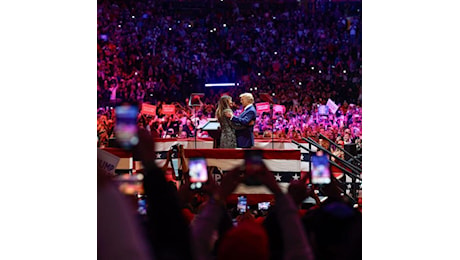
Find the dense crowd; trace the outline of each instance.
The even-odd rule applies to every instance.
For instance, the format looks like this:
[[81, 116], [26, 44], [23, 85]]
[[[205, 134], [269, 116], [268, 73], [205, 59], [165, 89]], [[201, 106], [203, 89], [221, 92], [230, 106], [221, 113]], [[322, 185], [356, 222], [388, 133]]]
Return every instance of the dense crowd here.
[[[218, 100], [224, 93], [231, 96], [236, 103], [241, 93], [252, 92], [256, 103], [269, 100], [286, 108], [284, 113], [271, 111], [258, 114], [254, 127], [255, 138], [299, 139], [304, 136], [316, 139], [322, 134], [341, 145], [356, 143], [361, 150], [362, 114], [361, 91], [361, 1], [284, 1], [210, 0], [204, 1], [98, 0], [97, 49], [97, 121], [98, 147], [106, 147], [114, 135], [115, 107], [125, 102], [156, 105], [156, 116], [139, 113], [138, 120], [140, 143], [134, 149], [138, 161], [142, 161], [144, 173], [142, 198], [135, 198], [135, 207], [128, 205], [111, 180], [98, 169], [98, 258], [105, 259], [361, 259], [361, 213], [348, 202], [334, 182], [321, 188], [328, 200], [320, 202], [316, 192], [320, 187], [307, 187], [305, 178], [290, 184], [287, 194], [283, 194], [272, 174], [266, 169], [257, 173], [260, 180], [274, 195], [269, 209], [259, 209], [255, 203], [242, 213], [226, 200], [241, 180], [241, 173], [235, 170], [225, 174], [220, 185], [208, 182], [201, 192], [190, 192], [187, 175], [188, 165], [182, 165], [179, 190], [166, 179], [164, 170], [158, 168], [154, 161], [154, 137], [167, 138], [208, 137], [209, 133], [200, 129], [210, 118], [214, 119]], [[197, 106], [188, 106], [192, 93], [205, 93]], [[231, 87], [205, 87], [205, 83], [236, 83]], [[319, 140], [321, 144], [343, 159], [344, 153]], [[175, 113], [167, 116], [162, 109], [167, 104], [175, 105]], [[131, 219], [137, 207], [142, 208], [141, 219]], [[339, 105], [337, 110], [325, 107], [329, 99]], [[315, 206], [302, 203], [308, 196], [315, 200]], [[243, 111], [240, 103], [233, 107], [236, 116]]]
[[[112, 132], [113, 116], [111, 108], [124, 101], [153, 104], [158, 107], [156, 117], [141, 116], [139, 125], [164, 137], [195, 137], [195, 128], [206, 122], [206, 118], [214, 117], [218, 98], [225, 92], [237, 100], [240, 93], [252, 92], [257, 102], [261, 102], [260, 93], [267, 93], [273, 97], [273, 103], [286, 106], [286, 113], [273, 115], [266, 113], [259, 115], [255, 128], [256, 138], [284, 138], [315, 137], [321, 132], [335, 141], [339, 138], [353, 140], [361, 138], [361, 27], [360, 2], [342, 3], [318, 1], [312, 6], [305, 6], [287, 1], [273, 9], [267, 4], [221, 1], [209, 1], [210, 5], [200, 5], [200, 12], [189, 12], [196, 2], [189, 1], [188, 9], [175, 7], [182, 2], [136, 1], [122, 1], [118, 2], [100, 1], [98, 5], [98, 71], [97, 75], [98, 115], [98, 144], [105, 145]], [[196, 110], [187, 106], [189, 97], [192, 92], [205, 92], [201, 107]], [[340, 106], [337, 112], [319, 116], [318, 107], [326, 103], [329, 98]], [[161, 111], [162, 104], [175, 104], [177, 114], [172, 116], [163, 115]], [[213, 82], [236, 82], [236, 87], [226, 87], [204, 88], [204, 84]], [[196, 135], [207, 136], [206, 132], [197, 130]], [[351, 129], [350, 137], [345, 136], [345, 129]]]
[[[156, 166], [153, 147], [156, 143], [148, 131], [141, 129], [139, 133], [139, 145], [133, 147], [133, 151], [144, 166], [142, 173], [143, 178], [137, 178], [141, 173], [137, 172], [134, 178], [143, 184], [132, 193], [126, 192], [123, 178], [106, 175], [102, 168], [98, 168], [98, 259], [205, 259], [209, 260], [258, 259], [262, 260], [289, 259], [322, 260], [361, 259], [362, 241], [362, 218], [360, 206], [356, 210], [356, 205], [343, 194], [336, 179], [332, 178], [331, 183], [323, 185], [306, 185], [307, 178], [291, 181], [286, 192], [282, 191], [274, 176], [261, 161], [260, 168], [235, 168], [227, 172], [222, 178], [219, 185], [214, 181], [211, 166], [206, 173], [207, 181], [198, 190], [193, 188], [192, 171], [193, 166], [186, 163], [184, 149], [179, 146], [177, 154], [181, 161], [180, 175], [174, 179], [181, 183], [179, 189], [166, 178], [168, 161], [161, 169]], [[258, 181], [260, 186], [265, 186], [273, 195], [270, 199], [259, 204], [247, 198], [246, 203], [234, 203], [228, 197], [235, 192], [239, 183], [248, 183], [249, 179]], [[327, 197], [323, 201], [317, 195], [319, 191]], [[313, 198], [314, 203], [304, 203], [307, 197]], [[167, 161], [171, 160], [171, 151]]]

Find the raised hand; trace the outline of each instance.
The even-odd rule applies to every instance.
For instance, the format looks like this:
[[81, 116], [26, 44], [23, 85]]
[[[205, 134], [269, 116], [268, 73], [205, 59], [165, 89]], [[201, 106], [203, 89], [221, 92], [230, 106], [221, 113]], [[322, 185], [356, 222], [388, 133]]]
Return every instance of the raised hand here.
[[144, 165], [144, 166], [154, 162], [155, 158], [154, 143], [153, 137], [151, 135], [147, 130], [141, 128], [139, 129], [138, 130], [138, 136], [139, 140], [138, 145], [137, 145], [132, 149], [133, 155], [134, 158], [138, 158]]
[[184, 176], [184, 182], [180, 187], [178, 191], [178, 195], [180, 202], [184, 205], [188, 203], [193, 199], [194, 193], [191, 189], [190, 191], [190, 182], [188, 172], [189, 171], [183, 172]]
[[235, 168], [229, 172], [228, 172], [223, 176], [220, 187], [219, 192], [220, 197], [223, 199], [227, 198], [235, 189], [237, 186], [243, 179], [241, 176], [242, 171], [241, 171], [240, 167], [236, 167], [238, 168]]
[[273, 174], [267, 169], [265, 165], [263, 165], [263, 166], [257, 175], [259, 181], [263, 184], [274, 194], [278, 194], [282, 193], [282, 192]]

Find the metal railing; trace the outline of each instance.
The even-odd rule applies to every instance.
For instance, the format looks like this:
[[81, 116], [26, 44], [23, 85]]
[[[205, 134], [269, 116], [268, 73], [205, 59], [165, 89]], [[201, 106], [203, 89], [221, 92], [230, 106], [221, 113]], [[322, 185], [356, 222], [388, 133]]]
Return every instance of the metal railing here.
[[[361, 175], [362, 170], [356, 166], [346, 161], [335, 155], [310, 138], [309, 139], [301, 138], [308, 143], [309, 147], [308, 148], [294, 140], [290, 141], [298, 146], [298, 147], [307, 151], [311, 154], [316, 153], [311, 148], [312, 145], [316, 147], [331, 156], [335, 158], [338, 162], [342, 163], [345, 167], [349, 168], [349, 170], [345, 168], [333, 161], [329, 160], [330, 165], [334, 166], [342, 171], [343, 174], [351, 178], [351, 182], [346, 181], [347, 178], [343, 181], [336, 179], [337, 181], [342, 187], [338, 187], [340, 191], [354, 203], [357, 203], [359, 192], [362, 188], [361, 187], [362, 180]], [[348, 188], [350, 190], [350, 194], [347, 193]], [[310, 162], [310, 173], [311, 171], [311, 160]], [[350, 188], [347, 186], [350, 185]]]
[[339, 145], [332, 141], [322, 134], [319, 134], [320, 138], [325, 140], [329, 142], [329, 143], [333, 145], [338, 149], [346, 154], [352, 158], [351, 161], [356, 161], [360, 166], [362, 163], [363, 162], [356, 157], [358, 156], [355, 156], [350, 153], [344, 149]]
[[308, 139], [302, 137], [302, 141], [303, 140], [313, 145], [324, 152], [333, 157], [337, 160], [344, 164], [345, 166], [349, 168], [355, 173], [359, 175], [361, 174], [362, 170], [362, 169], [339, 157], [335, 155], [331, 152], [325, 148], [309, 137]]

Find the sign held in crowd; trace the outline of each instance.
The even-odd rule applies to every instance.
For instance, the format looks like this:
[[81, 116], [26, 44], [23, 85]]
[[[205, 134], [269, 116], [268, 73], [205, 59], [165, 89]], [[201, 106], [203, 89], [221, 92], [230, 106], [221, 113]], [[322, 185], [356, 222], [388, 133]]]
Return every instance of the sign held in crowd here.
[[114, 175], [115, 174], [115, 170], [117, 166], [120, 159], [119, 157], [112, 154], [108, 152], [98, 149], [97, 152], [97, 161], [98, 169], [104, 170], [104, 174], [110, 175]]
[[270, 112], [270, 106], [269, 102], [260, 102], [262, 103], [257, 103], [256, 106], [257, 113]]
[[335, 102], [330, 99], [328, 99], [326, 106], [328, 107], [330, 111], [334, 114], [336, 113], [339, 107], [339, 106], [335, 104]]
[[163, 114], [168, 115], [174, 115], [175, 113], [175, 105], [164, 105], [162, 106], [163, 110]]
[[285, 114], [286, 110], [286, 107], [283, 105], [279, 105], [275, 104], [273, 107], [274, 113], [277, 113], [278, 112], [282, 114]]
[[142, 106], [141, 113], [143, 114], [155, 116], [156, 114], [156, 106], [154, 105], [149, 104], [145, 103], [143, 103]]

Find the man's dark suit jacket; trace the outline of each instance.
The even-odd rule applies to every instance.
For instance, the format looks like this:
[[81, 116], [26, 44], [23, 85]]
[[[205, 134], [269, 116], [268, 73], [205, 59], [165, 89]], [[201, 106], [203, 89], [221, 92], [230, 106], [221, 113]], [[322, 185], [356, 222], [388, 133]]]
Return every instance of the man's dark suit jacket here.
[[230, 120], [238, 124], [245, 126], [247, 126], [248, 127], [243, 129], [237, 130], [235, 130], [235, 132], [237, 140], [237, 147], [240, 148], [250, 148], [254, 146], [254, 136], [253, 131], [254, 125], [248, 126], [249, 122], [256, 119], [256, 109], [253, 103], [251, 106], [250, 106], [246, 109], [238, 116], [235, 116]]

